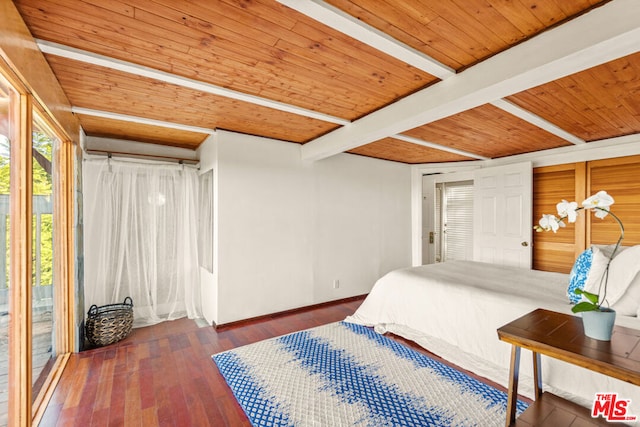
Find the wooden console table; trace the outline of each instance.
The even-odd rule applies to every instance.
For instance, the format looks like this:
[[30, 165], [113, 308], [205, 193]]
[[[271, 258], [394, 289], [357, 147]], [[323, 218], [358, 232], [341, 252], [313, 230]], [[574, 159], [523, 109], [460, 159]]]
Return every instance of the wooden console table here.
[[[551, 411], [555, 411], [570, 423], [572, 419], [581, 419], [591, 424], [598, 424], [601, 420], [603, 425], [612, 425], [601, 418], [593, 419], [587, 409], [549, 393], [543, 394], [540, 355], [546, 355], [576, 365], [640, 386], [640, 331], [615, 325], [611, 343], [594, 340], [584, 335], [581, 317], [541, 309], [537, 309], [526, 315], [505, 325], [497, 330], [500, 340], [512, 344], [506, 425], [558, 425], [558, 419], [544, 421]], [[515, 422], [520, 352], [521, 348], [530, 349], [533, 355], [535, 401]]]

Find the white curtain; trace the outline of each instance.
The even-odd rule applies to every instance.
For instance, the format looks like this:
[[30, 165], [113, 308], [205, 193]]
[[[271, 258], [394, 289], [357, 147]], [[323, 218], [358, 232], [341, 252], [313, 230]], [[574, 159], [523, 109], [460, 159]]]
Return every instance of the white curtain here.
[[149, 325], [186, 316], [192, 318], [201, 317], [201, 300], [198, 255], [198, 178], [195, 168], [176, 165], [138, 163], [107, 159], [86, 161], [84, 169], [85, 225], [85, 297], [86, 311], [92, 305], [102, 305], [121, 302], [128, 296], [134, 300], [134, 326]]

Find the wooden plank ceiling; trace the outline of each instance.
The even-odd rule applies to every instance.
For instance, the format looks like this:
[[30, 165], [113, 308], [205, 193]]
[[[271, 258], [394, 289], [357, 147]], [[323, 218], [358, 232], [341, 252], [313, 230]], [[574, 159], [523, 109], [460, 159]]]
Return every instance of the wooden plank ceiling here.
[[[340, 151], [412, 164], [450, 162], [501, 157], [640, 133], [640, 54], [631, 48], [611, 58], [591, 61], [596, 64], [532, 86], [520, 85], [498, 91], [493, 99], [483, 91], [479, 106], [467, 101], [472, 93], [457, 97], [455, 106], [442, 105], [442, 114], [421, 118], [419, 108], [403, 112], [411, 95], [424, 96], [450, 84], [452, 93], [465, 88], [453, 77], [463, 77], [485, 65], [491, 74], [491, 62], [545, 36], [554, 37], [564, 28], [592, 16], [616, 20], [614, 6], [638, 15], [638, 7], [628, 0], [522, 0], [516, 1], [480, 0], [277, 0], [14, 0], [80, 119], [82, 127], [89, 136], [106, 137], [194, 149], [215, 129], [268, 137], [315, 147]], [[367, 133], [358, 131], [381, 114], [392, 114], [415, 119]], [[514, 54], [513, 62], [526, 61]], [[337, 151], [327, 149], [325, 157]]]

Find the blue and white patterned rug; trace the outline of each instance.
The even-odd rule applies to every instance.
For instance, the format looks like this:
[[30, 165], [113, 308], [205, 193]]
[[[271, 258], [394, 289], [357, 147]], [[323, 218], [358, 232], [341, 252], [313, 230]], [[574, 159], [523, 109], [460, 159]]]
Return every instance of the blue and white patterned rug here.
[[[248, 345], [211, 356], [252, 424], [261, 427], [292, 426], [357, 426], [370, 427], [393, 426], [504, 426], [506, 411], [506, 394], [467, 375], [364, 327], [344, 322], [339, 322]], [[518, 413], [528, 406], [519, 400]]]

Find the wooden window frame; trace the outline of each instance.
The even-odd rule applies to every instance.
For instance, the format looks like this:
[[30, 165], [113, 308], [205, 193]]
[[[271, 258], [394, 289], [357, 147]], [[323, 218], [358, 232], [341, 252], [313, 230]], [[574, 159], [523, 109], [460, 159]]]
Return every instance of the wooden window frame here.
[[[11, 225], [10, 234], [10, 280], [11, 286], [9, 336], [9, 381], [8, 424], [18, 426], [29, 426], [38, 424], [73, 350], [74, 336], [74, 264], [73, 195], [74, 147], [71, 139], [44, 106], [40, 105], [27, 86], [13, 71], [4, 59], [0, 57], [0, 71], [16, 92], [17, 102], [12, 102], [12, 116], [14, 120], [11, 139], [10, 204]], [[54, 164], [59, 168], [54, 176], [54, 215], [56, 222], [54, 229], [54, 274], [57, 282], [54, 288], [55, 312], [56, 359], [35, 400], [32, 391], [32, 192], [32, 123], [34, 110], [38, 113], [61, 141]]]

